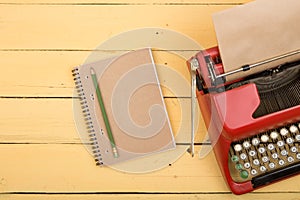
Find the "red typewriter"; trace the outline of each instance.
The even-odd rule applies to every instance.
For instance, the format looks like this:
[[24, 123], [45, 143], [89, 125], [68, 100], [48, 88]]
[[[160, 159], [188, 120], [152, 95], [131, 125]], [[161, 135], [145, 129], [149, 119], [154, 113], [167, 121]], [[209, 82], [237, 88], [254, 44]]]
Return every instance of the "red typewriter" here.
[[191, 70], [195, 72], [195, 78], [196, 94], [201, 111], [205, 122], [218, 164], [225, 179], [232, 192], [236, 194], [243, 194], [277, 181], [293, 176], [300, 173], [300, 61], [289, 63], [284, 63], [271, 69], [232, 81], [226, 81], [226, 76], [231, 74], [249, 70], [253, 67], [257, 67], [261, 64], [279, 59], [299, 52], [292, 52], [294, 53], [251, 65], [246, 65], [235, 71], [224, 73], [218, 47], [214, 47], [200, 52], [187, 62]]

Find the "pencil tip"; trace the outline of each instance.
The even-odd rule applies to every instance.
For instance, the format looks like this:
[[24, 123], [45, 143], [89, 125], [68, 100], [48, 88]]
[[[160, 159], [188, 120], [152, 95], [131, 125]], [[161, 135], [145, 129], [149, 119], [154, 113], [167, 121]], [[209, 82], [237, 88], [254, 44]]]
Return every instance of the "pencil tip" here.
[[118, 158], [119, 156], [118, 152], [117, 151], [116, 147], [114, 147], [112, 148], [113, 152], [114, 158]]

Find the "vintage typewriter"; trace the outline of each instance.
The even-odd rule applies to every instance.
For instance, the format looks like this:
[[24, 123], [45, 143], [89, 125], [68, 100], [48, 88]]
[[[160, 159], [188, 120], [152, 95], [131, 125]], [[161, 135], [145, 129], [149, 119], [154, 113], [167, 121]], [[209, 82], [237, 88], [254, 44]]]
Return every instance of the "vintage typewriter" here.
[[193, 57], [187, 62], [195, 78], [196, 94], [201, 111], [205, 122], [218, 164], [225, 179], [233, 193], [238, 194], [246, 193], [258, 188], [300, 173], [300, 60], [275, 66], [273, 68], [232, 81], [226, 81], [226, 77], [235, 73], [242, 73], [255, 67], [275, 61], [279, 61], [280, 59], [300, 53], [298, 50], [294, 52], [250, 65], [245, 65], [235, 71], [224, 73], [222, 62], [217, 46], [206, 50], [201, 51]]

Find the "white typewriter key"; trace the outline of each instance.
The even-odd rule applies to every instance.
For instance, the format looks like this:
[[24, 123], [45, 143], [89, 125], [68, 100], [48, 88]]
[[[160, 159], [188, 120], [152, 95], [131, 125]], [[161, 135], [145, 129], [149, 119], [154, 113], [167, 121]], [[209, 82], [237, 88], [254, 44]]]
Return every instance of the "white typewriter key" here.
[[291, 144], [295, 141], [293, 139], [289, 137], [289, 138], [286, 139], [286, 142], [287, 144]]
[[269, 161], [269, 158], [266, 156], [264, 156], [263, 155], [262, 160], [264, 163]]
[[298, 131], [298, 130], [297, 126], [293, 125], [289, 128], [289, 129], [291, 133], [297, 133]]
[[244, 148], [248, 149], [251, 145], [249, 141], [244, 141], [243, 144]]
[[248, 157], [247, 156], [245, 153], [241, 153], [243, 154], [240, 154], [240, 158], [243, 160], [244, 160]]
[[279, 160], [278, 164], [279, 162], [279, 166], [280, 164], [281, 166], [285, 164], [284, 160]]
[[282, 128], [280, 131], [280, 133], [282, 136], [286, 136], [289, 132], [286, 128]]
[[260, 168], [259, 168], [261, 172], [265, 172], [266, 171], [266, 167], [264, 166], [260, 166]]
[[270, 136], [272, 139], [276, 139], [277, 138], [279, 134], [275, 131], [271, 132]]
[[263, 147], [259, 147], [258, 152], [259, 150], [259, 153], [263, 154], [265, 152], [265, 148]]
[[269, 136], [267, 135], [262, 135], [261, 138], [262, 143], [263, 142], [267, 142], [269, 140]]
[[250, 163], [249, 162], [245, 162], [247, 163], [244, 163], [244, 167], [247, 169], [251, 167]]
[[300, 154], [299, 152], [296, 156], [299, 161], [300, 159]]
[[274, 167], [275, 169], [275, 165], [272, 161], [270, 164], [269, 162], [269, 168], [273, 169]]
[[254, 169], [252, 169], [250, 173], [253, 175], [256, 175], [257, 173], [258, 172]]
[[272, 156], [273, 159], [277, 159], [278, 158], [278, 154], [277, 153], [273, 153]]
[[256, 151], [252, 150], [250, 152], [249, 150], [249, 155], [252, 157], [256, 155]]
[[288, 155], [288, 153], [285, 149], [281, 151], [281, 155], [284, 156]]
[[296, 153], [297, 151], [297, 147], [294, 146], [290, 148], [290, 150], [292, 153]]
[[238, 144], [234, 145], [234, 149], [237, 153], [238, 152], [242, 150], [242, 145]]
[[295, 136], [295, 139], [298, 141], [300, 141], [300, 134], [299, 134]]
[[287, 157], [289, 158], [287, 159], [289, 163], [294, 162], [294, 158], [290, 156], [291, 157]]
[[254, 159], [253, 162], [254, 165], [259, 165], [260, 163], [258, 159]]
[[277, 145], [280, 147], [284, 146], [284, 142], [280, 140], [280, 141], [277, 142]]
[[260, 142], [258, 138], [253, 138], [252, 141], [252, 145], [257, 146]]
[[270, 151], [276, 148], [275, 147], [273, 144], [268, 144], [268, 150], [270, 150]]

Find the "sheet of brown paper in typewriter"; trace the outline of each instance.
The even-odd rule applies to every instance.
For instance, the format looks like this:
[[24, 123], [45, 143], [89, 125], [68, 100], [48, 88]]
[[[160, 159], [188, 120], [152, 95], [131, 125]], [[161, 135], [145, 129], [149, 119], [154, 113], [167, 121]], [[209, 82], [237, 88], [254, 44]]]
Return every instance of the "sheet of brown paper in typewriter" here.
[[[105, 164], [111, 164], [134, 158], [175, 148], [175, 142], [159, 84], [151, 52], [151, 49], [142, 49], [136, 51], [130, 52], [115, 58], [109, 63], [104, 71], [101, 67], [93, 67], [98, 75], [99, 86], [102, 93], [104, 103], [113, 134], [119, 153], [120, 157], [115, 160], [112, 156], [102, 155]], [[102, 115], [98, 104], [94, 104], [100, 125], [105, 131], [105, 125], [102, 119]]]
[[[300, 20], [300, 0], [258, 0], [242, 5], [217, 13], [213, 14], [213, 20], [219, 48], [225, 72], [228, 72], [237, 69], [246, 64], [252, 64], [300, 49], [300, 28], [299, 24]], [[283, 63], [294, 61], [300, 59], [300, 54], [299, 54], [276, 61], [247, 71], [232, 75], [227, 77], [227, 81], [233, 80], [271, 68]]]

